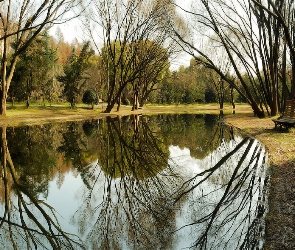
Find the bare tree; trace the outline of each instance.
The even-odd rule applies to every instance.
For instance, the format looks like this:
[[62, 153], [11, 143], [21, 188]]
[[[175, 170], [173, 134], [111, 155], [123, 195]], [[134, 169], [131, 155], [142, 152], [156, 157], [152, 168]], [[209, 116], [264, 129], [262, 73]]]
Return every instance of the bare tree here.
[[[123, 90], [129, 85], [132, 85], [136, 100], [138, 96], [139, 86], [144, 72], [153, 65], [157, 68], [166, 68], [167, 62], [160, 64], [155, 61], [159, 59], [156, 53], [156, 49], [161, 47], [166, 51], [165, 58], [169, 58], [169, 56], [176, 52], [176, 45], [170, 37], [171, 33], [167, 28], [168, 27], [169, 19], [175, 17], [176, 13], [174, 8], [169, 1], [162, 1], [154, 0], [144, 1], [140, 0], [132, 1], [103, 0], [93, 3], [93, 12], [89, 14], [85, 22], [88, 26], [88, 33], [92, 38], [97, 47], [100, 52], [104, 62], [104, 70], [108, 72], [108, 81], [107, 106], [105, 112], [110, 112], [117, 102], [119, 110]], [[99, 37], [96, 32], [98, 28], [103, 37]], [[102, 39], [102, 45], [99, 43]], [[158, 75], [162, 71], [158, 71]]]
[[283, 111], [284, 104], [286, 99], [294, 98], [295, 94], [294, 59], [295, 59], [294, 40], [293, 36], [294, 30], [293, 26], [294, 20], [294, 1], [290, 0], [277, 1], [273, 2], [273, 0], [261, 1], [251, 0], [249, 4], [257, 20], [259, 31], [259, 54], [262, 64], [263, 74], [263, 78], [265, 82], [265, 89], [268, 103], [271, 109], [271, 114], [275, 115], [277, 110]]
[[52, 25], [65, 22], [79, 15], [74, 12], [74, 8], [80, 4], [81, 0], [52, 0], [32, 1], [28, 0], [20, 1], [21, 0], [16, 1], [8, 0], [0, 4], [0, 19], [1, 35], [0, 39], [2, 43], [1, 46], [1, 88], [0, 92], [1, 96], [0, 110], [2, 115], [6, 115], [6, 102], [10, 85], [15, 69], [16, 64], [20, 54], [25, 51], [36, 37], [43, 31], [50, 28]]
[[[176, 34], [184, 44], [184, 49], [207, 67], [214, 70], [244, 97], [251, 106], [255, 114], [260, 117], [265, 116], [265, 109], [269, 115], [276, 115], [278, 110], [278, 102], [286, 98], [288, 90], [286, 74], [288, 64], [287, 47], [289, 48], [289, 55], [292, 68], [292, 60], [294, 51], [291, 39], [292, 1], [260, 1], [251, 0], [245, 1], [234, 1], [230, 0], [214, 1], [201, 0], [196, 2], [195, 7], [190, 10], [185, 10], [185, 12], [193, 17], [193, 22], [194, 28], [192, 32], [197, 37], [202, 36], [202, 41], [195, 42], [182, 39], [180, 35]], [[239, 81], [234, 81], [226, 75], [214, 57], [219, 53], [220, 49], [225, 50], [228, 59], [231, 65], [231, 73]], [[211, 41], [211, 47], [215, 52], [210, 54], [204, 52], [203, 40], [210, 40], [203, 37], [211, 37], [212, 36], [217, 38]]]

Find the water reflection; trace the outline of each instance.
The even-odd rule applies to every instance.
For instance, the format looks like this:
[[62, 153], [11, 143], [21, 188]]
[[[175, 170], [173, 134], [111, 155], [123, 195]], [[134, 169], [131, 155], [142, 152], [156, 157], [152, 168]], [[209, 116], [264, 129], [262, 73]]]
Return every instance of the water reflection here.
[[[55, 213], [54, 208], [36, 197], [36, 193], [40, 190], [40, 186], [42, 186], [41, 190], [43, 191], [43, 185], [37, 185], [37, 189], [29, 185], [34, 182], [29, 180], [34, 178], [34, 171], [32, 176], [23, 177], [22, 173], [18, 172], [15, 166], [7, 144], [6, 133], [6, 127], [1, 127], [1, 171], [2, 175], [1, 190], [1, 201], [3, 205], [1, 209], [0, 224], [1, 232], [0, 236], [2, 249], [36, 249], [41, 247], [45, 249], [49, 248], [56, 249], [78, 249], [82, 244], [78, 237], [70, 235], [63, 231], [55, 217]], [[37, 180], [35, 184], [40, 184]], [[42, 178], [42, 174], [38, 178]]]
[[[265, 169], [261, 167], [265, 165], [265, 154], [264, 150], [260, 144], [252, 138], [246, 137], [241, 142], [237, 142], [232, 145], [221, 145], [216, 151], [218, 157], [211, 155], [209, 161], [206, 159], [199, 165], [204, 168], [192, 178], [188, 179], [181, 187], [175, 202], [180, 202], [187, 195], [186, 200], [180, 205], [191, 210], [190, 218], [185, 222], [181, 228], [189, 227], [190, 233], [194, 235], [194, 241], [193, 245], [198, 249], [245, 249], [262, 248], [261, 238], [263, 237], [263, 217], [265, 210], [265, 189], [268, 178], [265, 178]], [[216, 163], [213, 165], [209, 165], [212, 161]]]
[[3, 207], [0, 211], [0, 241], [6, 249], [42, 248], [57, 249], [180, 249], [188, 247], [195, 249], [235, 249], [262, 248], [264, 227], [263, 217], [265, 209], [267, 178], [265, 174], [266, 154], [262, 145], [252, 138], [242, 136], [213, 115], [162, 115], [149, 117], [131, 116], [88, 121], [15, 128], [2, 128], [1, 153], [1, 166], [2, 180], [0, 186], [0, 197]]
[[[100, 138], [97, 162], [88, 166], [88, 188], [84, 188], [80, 197], [83, 201], [73, 218], [79, 229], [79, 233], [85, 236], [89, 248], [106, 249], [158, 249], [162, 248], [169, 249], [171, 242], [170, 227], [174, 228], [172, 219], [170, 219], [172, 208], [171, 194], [166, 185], [175, 185], [168, 182], [168, 178], [163, 179], [161, 172], [166, 169], [169, 153], [168, 149], [159, 138], [156, 138], [144, 119], [139, 120], [139, 116], [131, 116], [128, 121], [123, 121], [119, 118], [114, 119], [108, 118], [105, 123], [100, 124], [103, 131]], [[92, 225], [88, 226], [90, 221]]]

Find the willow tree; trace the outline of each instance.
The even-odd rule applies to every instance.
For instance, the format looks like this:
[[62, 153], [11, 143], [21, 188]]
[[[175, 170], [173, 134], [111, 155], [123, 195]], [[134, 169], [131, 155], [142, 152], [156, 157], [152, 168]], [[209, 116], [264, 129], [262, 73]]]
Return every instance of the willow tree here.
[[286, 99], [291, 99], [295, 97], [295, 59], [294, 18], [295, 4], [293, 0], [287, 0], [275, 1], [269, 0], [265, 1], [249, 0], [249, 3], [257, 21], [259, 30], [259, 43], [260, 49], [259, 54], [262, 62], [263, 74], [266, 83], [271, 82], [271, 90], [268, 94], [269, 103], [273, 116], [278, 108], [282, 112], [284, 105]]
[[135, 69], [137, 68], [145, 62], [143, 69], [139, 73], [138, 78], [132, 83], [134, 95], [133, 100], [133, 109], [137, 109], [141, 106], [143, 106], [145, 102], [148, 98], [151, 92], [158, 90], [161, 86], [161, 82], [169, 76], [169, 71], [170, 63], [168, 59], [169, 57], [169, 53], [166, 49], [154, 42], [147, 40], [144, 41], [140, 41], [139, 48], [137, 55], [137, 59], [134, 63]]
[[2, 43], [1, 48], [1, 66], [0, 70], [1, 76], [1, 83], [0, 96], [1, 100], [0, 105], [0, 111], [2, 115], [6, 116], [6, 102], [10, 85], [19, 56], [23, 53], [42, 31], [50, 28], [54, 24], [55, 24], [67, 21], [78, 15], [71, 11], [82, 1], [80, 0], [43, 0], [39, 1], [23, 0], [11, 1], [13, 0], [7, 0], [0, 3], [0, 22], [1, 30], [0, 39]]
[[[178, 38], [183, 42], [185, 50], [195, 57], [196, 60], [215, 71], [237, 91], [251, 106], [255, 114], [259, 117], [265, 117], [265, 110], [270, 115], [276, 115], [278, 111], [278, 103], [288, 97], [287, 93], [289, 88], [286, 76], [288, 65], [288, 58], [290, 58], [292, 68], [294, 53], [293, 42], [290, 36], [291, 32], [293, 1], [286, 0], [274, 2], [270, 0], [261, 1], [251, 0], [245, 1], [239, 0], [235, 1], [231, 0], [218, 0], [209, 1], [205, 0], [195, 1], [196, 5], [190, 10], [184, 10], [193, 17], [192, 27], [193, 33], [198, 38], [202, 37], [199, 41], [190, 41], [182, 39], [177, 33]], [[221, 68], [218, 61], [215, 58], [221, 51], [227, 52], [224, 60], [228, 60], [231, 66], [232, 79]], [[204, 41], [210, 40], [203, 37], [208, 37], [212, 37], [210, 45], [212, 51], [209, 55], [204, 48]], [[293, 86], [289, 92], [293, 92]], [[232, 81], [235, 77], [236, 81]]]
[[[162, 47], [166, 52], [167, 58], [177, 52], [177, 46], [171, 38], [170, 40], [171, 33], [167, 25], [171, 18], [178, 18], [176, 14], [174, 6], [168, 1], [150, 0], [146, 1], [140, 0], [132, 1], [126, 0], [122, 1], [116, 0], [100, 0], [93, 4], [92, 12], [87, 17], [88, 32], [99, 51], [101, 46], [100, 41], [103, 45], [102, 56], [108, 77], [107, 106], [105, 112], [110, 112], [117, 102], [119, 110], [121, 97], [124, 89], [130, 85], [134, 86], [133, 91], [139, 90], [136, 85], [141, 77], [147, 65], [150, 65], [155, 59], [155, 48]], [[143, 52], [143, 46], [145, 46], [144, 56], [140, 56]], [[97, 35], [98, 30], [102, 37]], [[149, 44], [157, 44], [153, 47]], [[98, 38], [101, 37], [102, 41]]]
[[[123, 98], [129, 97], [133, 99], [133, 105], [132, 109], [135, 110], [144, 104], [151, 92], [156, 90], [164, 79], [168, 76], [170, 63], [168, 59], [169, 57], [169, 51], [156, 43], [156, 42], [148, 40], [139, 40], [126, 45], [123, 55], [120, 55], [121, 51], [121, 47], [119, 42], [115, 45], [117, 54], [115, 61], [110, 59], [108, 55], [108, 51], [106, 46], [102, 48], [101, 53], [103, 59], [105, 63], [101, 65], [104, 72], [109, 72], [109, 75], [113, 75], [116, 85], [114, 85], [114, 94], [120, 94], [120, 86], [125, 86], [121, 93]], [[122, 59], [120, 67], [116, 67], [116, 63], [120, 61], [122, 56]], [[118, 109], [120, 106], [120, 97], [118, 96]], [[129, 92], [127, 96], [126, 92]]]

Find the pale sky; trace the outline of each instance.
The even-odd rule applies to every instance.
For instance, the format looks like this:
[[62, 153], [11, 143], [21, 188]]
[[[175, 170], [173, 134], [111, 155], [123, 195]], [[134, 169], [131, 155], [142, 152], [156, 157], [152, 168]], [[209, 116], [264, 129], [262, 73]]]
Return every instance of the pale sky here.
[[[53, 26], [49, 32], [50, 35], [55, 36], [56, 34], [56, 28], [59, 27], [63, 33], [64, 39], [66, 42], [71, 43], [76, 37], [80, 43], [84, 40], [88, 40], [88, 38], [83, 32], [81, 28], [81, 24], [79, 20], [77, 19], [73, 19], [73, 20], [66, 22], [68, 23]], [[176, 58], [171, 60], [171, 65], [170, 69], [173, 71], [178, 70], [178, 68], [182, 65], [186, 66], [185, 67], [189, 66], [190, 61], [191, 57], [185, 53], [183, 53]], [[191, 0], [176, 0], [176, 3], [180, 5], [182, 7], [188, 9], [190, 4]]]

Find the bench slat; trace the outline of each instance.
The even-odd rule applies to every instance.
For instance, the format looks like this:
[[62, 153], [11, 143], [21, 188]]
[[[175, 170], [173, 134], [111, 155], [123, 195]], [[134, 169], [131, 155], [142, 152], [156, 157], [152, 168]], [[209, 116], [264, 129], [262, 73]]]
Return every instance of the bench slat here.
[[285, 109], [281, 117], [277, 119], [273, 119], [276, 128], [278, 127], [282, 128], [282, 126], [285, 126], [287, 128], [295, 126], [295, 100], [286, 100], [286, 104]]

